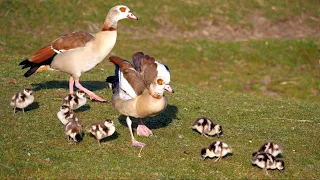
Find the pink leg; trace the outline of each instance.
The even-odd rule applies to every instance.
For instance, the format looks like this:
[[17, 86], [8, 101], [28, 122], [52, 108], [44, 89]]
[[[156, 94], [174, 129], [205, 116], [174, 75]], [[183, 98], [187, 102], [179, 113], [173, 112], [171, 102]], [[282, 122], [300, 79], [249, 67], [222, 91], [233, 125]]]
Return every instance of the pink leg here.
[[151, 130], [146, 126], [144, 125], [141, 119], [139, 119], [137, 130], [137, 135], [140, 136], [149, 136], [153, 134]]
[[94, 100], [105, 102], [106, 100], [96, 95], [96, 94], [85, 88], [79, 83], [79, 80], [75, 80], [75, 85], [78, 89], [83, 91], [87, 94], [89, 95], [90, 99], [91, 100], [96, 99]]
[[132, 128], [132, 120], [128, 117], [127, 116], [126, 120], [131, 136], [132, 142], [132, 146], [144, 147], [146, 144], [141, 142], [136, 141], [133, 135]]
[[70, 94], [73, 94], [74, 93], [73, 88], [74, 84], [74, 80], [72, 76], [71, 76], [69, 80], [69, 90]]

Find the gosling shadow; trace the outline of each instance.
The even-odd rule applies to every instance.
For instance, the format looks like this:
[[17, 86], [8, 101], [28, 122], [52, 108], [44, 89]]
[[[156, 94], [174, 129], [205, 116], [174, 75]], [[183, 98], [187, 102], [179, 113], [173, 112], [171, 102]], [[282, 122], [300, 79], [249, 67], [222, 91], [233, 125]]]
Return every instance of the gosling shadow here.
[[116, 139], [119, 137], [119, 132], [118, 134], [116, 130], [113, 135], [112, 133], [112, 135], [102, 139], [99, 141], [102, 143], [115, 140]]
[[92, 108], [87, 104], [85, 105], [80, 107], [80, 108], [73, 110], [75, 113], [88, 111]]
[[[224, 156], [223, 156], [221, 160], [217, 162], [217, 163], [221, 161], [223, 161], [227, 159], [229, 159], [227, 158], [234, 155], [231, 153], [229, 153], [227, 154]], [[205, 161], [206, 159], [211, 160], [217, 159], [217, 157], [211, 157], [213, 158], [207, 157], [204, 159], [202, 160]]]
[[[34, 110], [39, 108], [40, 106], [38, 102], [33, 102], [33, 103], [28, 106], [29, 107], [24, 108], [24, 112], [26, 112]], [[20, 110], [22, 113], [22, 109], [20, 108], [16, 108], [15, 114], [19, 112]]]
[[31, 104], [26, 108], [25, 107], [25, 112], [34, 110], [39, 108], [40, 106], [38, 102], [34, 102]]
[[[110, 141], [112, 141], [118, 138], [119, 136], [119, 132], [118, 134], [116, 130], [112, 135], [104, 138], [100, 140], [100, 143], [104, 143]], [[96, 141], [97, 141], [96, 137], [90, 133], [86, 133], [85, 136], [88, 136]]]

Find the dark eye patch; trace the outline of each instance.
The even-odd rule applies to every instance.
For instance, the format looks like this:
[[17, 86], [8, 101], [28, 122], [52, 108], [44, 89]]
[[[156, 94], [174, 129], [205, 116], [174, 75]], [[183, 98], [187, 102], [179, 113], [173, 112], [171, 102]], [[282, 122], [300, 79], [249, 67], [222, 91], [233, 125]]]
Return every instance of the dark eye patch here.
[[121, 7], [120, 10], [121, 12], [125, 12], [126, 10], [126, 8], [125, 7]]

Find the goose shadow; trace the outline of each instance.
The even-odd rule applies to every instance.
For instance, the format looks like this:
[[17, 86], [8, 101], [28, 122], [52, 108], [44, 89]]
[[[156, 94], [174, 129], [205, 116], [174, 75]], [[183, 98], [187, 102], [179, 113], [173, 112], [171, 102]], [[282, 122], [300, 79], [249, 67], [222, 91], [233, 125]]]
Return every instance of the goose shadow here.
[[[151, 129], [155, 129], [162, 128], [167, 126], [174, 120], [179, 120], [178, 116], [177, 118], [178, 109], [176, 106], [172, 105], [167, 105], [166, 109], [158, 115], [154, 117], [152, 117], [142, 118], [143, 123], [149, 128]], [[120, 123], [121, 124], [127, 127], [128, 127], [126, 121], [126, 116], [122, 115], [121, 114], [118, 118], [118, 119]], [[136, 128], [138, 126], [138, 122], [139, 118], [130, 117], [130, 118], [132, 121], [132, 128]]]
[[[33, 103], [28, 106], [29, 107], [24, 108], [24, 112], [26, 112], [34, 110], [39, 108], [40, 106], [38, 102], [33, 102]], [[20, 111], [22, 111], [22, 109], [18, 108], [16, 108], [16, 110], [15, 114], [19, 112]]]
[[[38, 91], [44, 89], [60, 89], [58, 88], [65, 89], [69, 90], [69, 82], [67, 81], [63, 81], [51, 80], [53, 81], [48, 81], [39, 83], [35, 83], [31, 85], [35, 88], [33, 88], [34, 91]], [[85, 87], [91, 91], [95, 91], [105, 89], [110, 89], [105, 81], [81, 81], [80, 83]]]

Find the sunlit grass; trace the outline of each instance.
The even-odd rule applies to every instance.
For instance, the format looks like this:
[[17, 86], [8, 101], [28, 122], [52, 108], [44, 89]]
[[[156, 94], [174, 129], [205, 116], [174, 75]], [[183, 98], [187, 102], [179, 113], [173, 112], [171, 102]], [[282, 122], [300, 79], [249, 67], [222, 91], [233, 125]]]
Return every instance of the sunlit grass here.
[[[93, 137], [86, 135], [78, 145], [68, 145], [67, 138], [56, 115], [61, 103], [61, 98], [68, 93], [68, 81], [69, 75], [54, 71], [38, 73], [28, 78], [23, 78], [23, 72], [17, 64], [37, 50], [59, 36], [75, 30], [99, 30], [108, 10], [116, 2], [104, 1], [2, 1], [0, 5], [1, 24], [0, 33], [0, 100], [2, 104], [0, 116], [0, 179], [54, 178], [79, 179], [262, 179], [270, 178], [283, 179], [314, 179], [319, 178], [320, 159], [318, 135], [320, 120], [319, 92], [320, 88], [319, 73], [320, 41], [319, 37], [280, 39], [266, 39], [239, 41], [213, 41], [202, 37], [169, 37], [151, 36], [168, 26], [179, 32], [196, 30], [199, 22], [204, 19], [219, 23], [251, 29], [246, 17], [257, 11], [272, 22], [279, 22], [305, 15], [305, 21], [312, 21], [320, 17], [317, 8], [318, 1], [206, 1], [138, 1], [123, 1], [141, 20], [137, 21], [122, 20], [119, 24], [118, 41], [111, 54], [130, 59], [133, 52], [142, 51], [169, 66], [171, 73], [171, 85], [175, 90], [176, 94], [167, 94], [169, 104], [166, 110], [157, 117], [147, 118], [144, 122], [155, 132], [153, 137], [136, 137], [140, 141], [144, 142], [148, 145], [142, 150], [142, 157], [137, 157], [140, 149], [131, 147], [129, 133], [124, 117], [118, 115], [110, 103], [89, 102], [85, 107], [76, 112], [84, 127], [108, 118], [114, 120], [116, 127], [116, 134], [105, 140], [100, 148]], [[261, 169], [252, 166], [250, 161], [251, 153], [257, 150], [265, 140], [273, 140], [282, 144], [284, 148], [283, 159], [287, 166], [285, 172], [270, 171], [271, 177], [264, 175]], [[111, 93], [104, 79], [114, 72], [112, 64], [107, 59], [91, 71], [82, 75], [80, 80], [88, 87], [104, 98], [111, 99]], [[225, 136], [220, 138], [214, 137], [208, 140], [190, 129], [194, 119], [202, 116], [209, 117], [223, 126]], [[216, 164], [212, 159], [200, 160], [200, 149], [219, 139], [226, 142], [233, 147], [234, 153]], [[14, 115], [9, 103], [11, 95], [25, 87], [32, 87], [35, 91], [36, 102], [26, 109], [26, 114], [18, 113]]]

